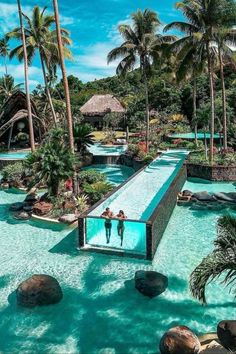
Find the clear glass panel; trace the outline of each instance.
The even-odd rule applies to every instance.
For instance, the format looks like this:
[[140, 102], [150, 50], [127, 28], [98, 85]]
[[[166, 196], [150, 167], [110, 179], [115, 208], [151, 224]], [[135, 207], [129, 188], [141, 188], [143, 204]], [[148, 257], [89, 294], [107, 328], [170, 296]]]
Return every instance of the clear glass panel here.
[[88, 217], [86, 220], [86, 244], [99, 247], [107, 248], [111, 249], [111, 248], [123, 250], [139, 254], [146, 254], [146, 223], [139, 222], [133, 221], [128, 220], [123, 222], [123, 227], [118, 220], [111, 220], [111, 223], [109, 224], [102, 218], [98, 218]]

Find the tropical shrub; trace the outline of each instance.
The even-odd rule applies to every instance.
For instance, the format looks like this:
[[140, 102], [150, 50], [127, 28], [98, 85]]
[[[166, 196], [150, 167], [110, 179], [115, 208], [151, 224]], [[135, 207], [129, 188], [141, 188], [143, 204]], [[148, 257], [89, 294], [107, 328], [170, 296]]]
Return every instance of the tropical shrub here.
[[2, 169], [1, 173], [3, 177], [3, 179], [8, 180], [16, 180], [21, 179], [22, 175], [23, 175], [24, 171], [25, 170], [22, 162], [15, 162], [17, 163], [10, 164], [6, 166]]
[[86, 184], [92, 184], [98, 182], [105, 182], [106, 180], [106, 176], [103, 174], [95, 170], [84, 170], [78, 174], [78, 178], [79, 182], [81, 185]]
[[57, 196], [59, 192], [59, 187], [61, 182], [65, 181], [73, 176], [75, 168], [78, 163], [78, 159], [71, 152], [68, 143], [66, 133], [60, 128], [51, 130], [43, 145], [38, 149], [34, 152], [29, 155], [24, 164], [31, 170], [34, 177], [31, 185], [35, 185], [43, 181], [47, 184], [49, 196]]
[[83, 187], [83, 191], [88, 195], [89, 199], [92, 204], [97, 202], [109, 192], [113, 189], [113, 185], [107, 182], [104, 182], [100, 181], [92, 184], [84, 184]]
[[78, 212], [81, 213], [85, 212], [88, 208], [89, 207], [88, 200], [89, 202], [89, 197], [87, 195], [83, 194], [82, 194], [78, 196], [76, 200], [76, 204]]
[[77, 124], [74, 128], [74, 135], [75, 143], [77, 147], [77, 151], [84, 155], [85, 152], [87, 147], [94, 144], [95, 140], [94, 139], [94, 135], [92, 134], [93, 128], [88, 124]]

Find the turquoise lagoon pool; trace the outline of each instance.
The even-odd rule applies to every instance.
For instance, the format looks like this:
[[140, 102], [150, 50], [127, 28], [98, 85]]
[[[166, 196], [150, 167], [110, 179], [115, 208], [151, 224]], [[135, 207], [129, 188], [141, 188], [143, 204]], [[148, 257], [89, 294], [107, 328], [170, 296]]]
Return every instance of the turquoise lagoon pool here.
[[95, 170], [102, 173], [106, 176], [108, 181], [116, 186], [123, 183], [124, 182], [130, 177], [134, 174], [134, 170], [131, 168], [126, 166], [120, 165], [104, 165], [100, 164], [102, 165], [93, 165], [83, 168], [83, 170]]
[[[170, 134], [168, 137], [176, 139], [180, 138], [181, 139], [187, 139], [191, 140], [195, 139], [195, 134], [193, 133], [177, 133], [175, 134]], [[197, 133], [197, 139], [202, 140], [204, 140], [206, 135], [207, 140], [208, 138], [209, 140], [211, 136], [210, 133], [205, 133], [207, 134], [201, 133]], [[214, 138], [217, 139], [221, 138], [220, 137], [220, 134], [214, 134]]]
[[97, 144], [92, 145], [89, 147], [89, 151], [94, 155], [97, 156], [95, 155], [106, 156], [104, 155], [118, 156], [126, 151], [127, 147], [127, 145], [120, 145], [109, 147], [106, 146], [99, 143], [95, 143]]
[[[126, 151], [127, 147], [126, 145], [120, 145], [111, 147], [107, 147], [98, 143], [93, 145], [89, 146], [89, 151], [94, 155], [98, 155], [102, 156], [109, 155], [114, 156], [118, 156], [124, 152]], [[0, 160], [3, 159], [11, 159], [15, 160], [19, 159], [25, 159], [27, 155], [30, 152], [14, 152], [10, 151], [12, 152], [0, 153]]]
[[[235, 302], [232, 295], [222, 285], [214, 283], [207, 288], [208, 306], [204, 307], [191, 298], [188, 288], [189, 274], [205, 255], [211, 250], [216, 233], [216, 221], [220, 212], [194, 211], [187, 207], [176, 207], [160, 244], [153, 263], [117, 257], [79, 252], [75, 248], [76, 231], [38, 222], [17, 222], [9, 215], [8, 208], [11, 203], [23, 200], [25, 195], [7, 193], [0, 190], [0, 353], [61, 354], [108, 354], [156, 353], [160, 338], [167, 329], [178, 324], [186, 324], [198, 333], [215, 331], [217, 322], [223, 319], [233, 319], [235, 314]], [[56, 277], [63, 288], [64, 297], [60, 304], [47, 307], [28, 309], [16, 307], [14, 291], [19, 283], [34, 273], [45, 273]], [[169, 289], [159, 297], [151, 300], [143, 296], [134, 289], [133, 276], [138, 269], [157, 270], [169, 277]], [[186, 182], [184, 189], [218, 191], [236, 191], [234, 184], [204, 184], [206, 183]]]
[[25, 159], [29, 152], [8, 152], [4, 153], [0, 153], [0, 160], [2, 159], [6, 160], [4, 159], [21, 160]]

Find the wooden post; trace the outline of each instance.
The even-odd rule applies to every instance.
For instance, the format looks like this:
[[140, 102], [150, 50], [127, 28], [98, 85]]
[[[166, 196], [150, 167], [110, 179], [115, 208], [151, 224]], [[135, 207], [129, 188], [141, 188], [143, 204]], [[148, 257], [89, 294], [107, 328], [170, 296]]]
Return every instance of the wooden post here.
[[12, 136], [13, 128], [14, 123], [13, 122], [10, 128], [8, 140], [8, 150], [10, 150], [11, 140]]

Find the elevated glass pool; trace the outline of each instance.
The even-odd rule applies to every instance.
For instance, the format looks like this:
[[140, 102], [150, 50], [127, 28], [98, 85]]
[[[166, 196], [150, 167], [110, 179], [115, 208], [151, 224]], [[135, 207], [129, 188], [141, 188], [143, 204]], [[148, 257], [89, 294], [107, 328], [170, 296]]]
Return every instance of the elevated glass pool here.
[[[216, 222], [221, 212], [200, 212], [187, 207], [176, 207], [160, 244], [153, 263], [111, 256], [78, 252], [75, 248], [76, 244], [76, 231], [56, 225], [38, 222], [17, 222], [9, 215], [8, 208], [10, 203], [23, 200], [24, 196], [0, 191], [0, 351], [5, 354], [30, 353], [53, 354], [57, 353], [84, 354], [129, 354], [158, 353], [158, 346], [160, 338], [167, 329], [178, 324], [187, 325], [199, 334], [215, 331], [217, 323], [223, 319], [233, 319], [235, 312], [235, 299], [219, 281], [207, 287], [208, 306], [203, 307], [191, 297], [188, 286], [188, 278], [193, 269], [212, 248], [216, 233]], [[56, 277], [62, 286], [64, 297], [60, 303], [52, 306], [29, 309], [16, 307], [14, 292], [18, 284], [34, 273], [45, 273]], [[160, 296], [151, 300], [143, 296], [135, 290], [133, 280], [135, 272], [141, 269], [158, 271], [168, 276], [169, 282], [168, 290]], [[207, 184], [194, 182], [186, 182], [184, 189], [218, 191], [236, 191], [233, 184], [219, 183]]]

